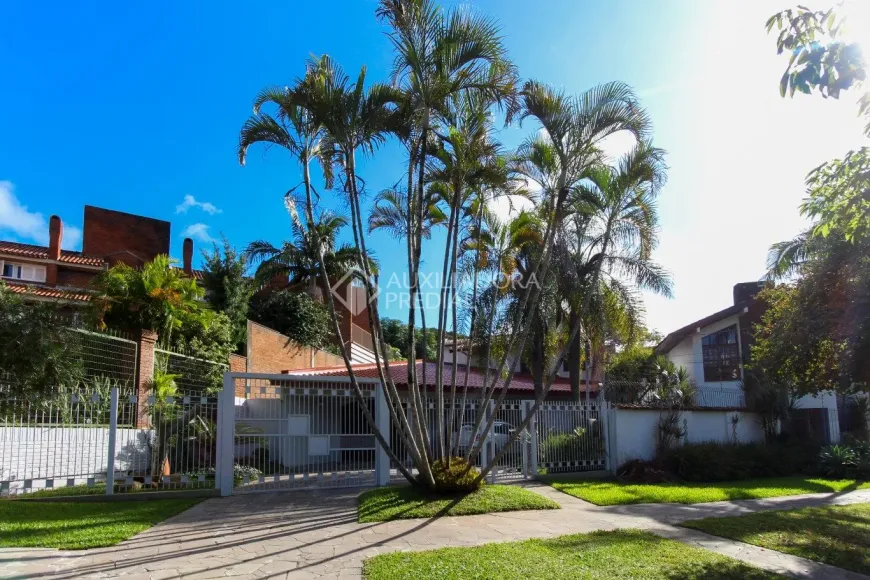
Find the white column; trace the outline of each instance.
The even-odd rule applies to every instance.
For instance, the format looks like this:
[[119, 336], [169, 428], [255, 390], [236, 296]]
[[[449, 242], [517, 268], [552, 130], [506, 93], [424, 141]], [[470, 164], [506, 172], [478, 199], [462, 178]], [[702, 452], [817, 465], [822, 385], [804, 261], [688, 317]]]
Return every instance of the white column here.
[[[376, 399], [375, 404], [375, 418], [378, 428], [385, 439], [390, 442], [390, 413], [383, 384], [376, 384], [375, 395]], [[390, 478], [390, 459], [386, 451], [378, 441], [377, 445], [375, 466], [376, 484], [379, 486], [385, 486], [389, 484]]]
[[[524, 466], [527, 477], [535, 478], [537, 475], [537, 449], [538, 441], [536, 419], [536, 412], [530, 419], [527, 427], [529, 434], [530, 443], [529, 456], [529, 466]], [[529, 415], [534, 401], [524, 401], [525, 412], [527, 416]]]
[[[488, 452], [491, 453], [493, 458], [496, 456], [496, 451], [494, 443], [495, 440], [494, 433], [495, 428], [493, 424], [493, 428], [491, 429], [485, 442], [485, 447], [488, 447]], [[490, 483], [495, 483], [496, 479], [496, 467], [493, 467], [489, 474]], [[495, 400], [490, 400], [489, 412], [491, 417], [495, 416]]]
[[235, 380], [230, 373], [224, 373], [223, 391], [218, 395], [218, 410], [217, 423], [218, 427], [215, 478], [215, 484], [219, 487], [221, 496], [228, 496], [232, 494], [234, 483], [234, 440], [235, 418]]
[[114, 490], [115, 461], [118, 412], [118, 387], [112, 387], [110, 394], [110, 421], [108, 439], [107, 464], [106, 495], [112, 495]]
[[602, 435], [605, 439], [605, 462], [604, 469], [608, 471], [611, 467], [610, 454], [610, 445], [609, 441], [610, 437], [609, 430], [609, 405], [603, 397], [603, 392], [600, 388], [596, 401], [598, 412], [598, 418], [601, 423], [599, 429]]

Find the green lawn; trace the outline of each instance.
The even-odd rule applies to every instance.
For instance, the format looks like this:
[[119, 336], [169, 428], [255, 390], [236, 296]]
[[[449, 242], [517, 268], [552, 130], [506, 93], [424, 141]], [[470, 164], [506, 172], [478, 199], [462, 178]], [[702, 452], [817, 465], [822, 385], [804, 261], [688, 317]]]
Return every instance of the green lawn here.
[[864, 574], [870, 574], [870, 503], [755, 513], [744, 516], [705, 519], [686, 522], [682, 525], [716, 535], [817, 561]]
[[0, 501], [0, 547], [39, 547], [69, 549], [83, 549], [114, 545], [150, 527], [199, 503], [200, 499], [164, 499], [143, 501], [86, 502], [44, 502]]
[[517, 486], [501, 485], [485, 485], [480, 489], [469, 494], [452, 496], [432, 496], [418, 489], [406, 486], [378, 488], [365, 492], [359, 496], [358, 518], [360, 523], [416, 518], [427, 518], [439, 516], [451, 516], [522, 510], [556, 509], [560, 508], [559, 504], [541, 495]]
[[401, 552], [377, 556], [364, 563], [364, 575], [369, 580], [416, 579], [528, 579], [623, 578], [704, 580], [777, 578], [777, 576], [717, 554], [644, 532], [629, 530], [563, 536], [553, 539], [491, 544], [470, 548], [449, 548], [415, 553]]
[[604, 480], [574, 480], [554, 478], [550, 482], [553, 487], [565, 493], [598, 505], [617, 505], [647, 503], [681, 503], [688, 504], [741, 499], [754, 499], [824, 492], [839, 492], [857, 489], [870, 489], [870, 482], [859, 483], [853, 480], [832, 480], [798, 477], [786, 477], [736, 481], [732, 482], [698, 483], [635, 484]]

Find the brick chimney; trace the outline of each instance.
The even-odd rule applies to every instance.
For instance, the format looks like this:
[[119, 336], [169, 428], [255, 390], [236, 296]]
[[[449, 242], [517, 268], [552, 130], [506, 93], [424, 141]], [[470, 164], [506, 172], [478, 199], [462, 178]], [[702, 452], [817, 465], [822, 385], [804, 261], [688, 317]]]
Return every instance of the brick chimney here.
[[[56, 215], [51, 215], [49, 222], [49, 240], [48, 259], [56, 261], [60, 259], [63, 230], [63, 224], [61, 218]], [[58, 267], [56, 263], [49, 263], [46, 267], [46, 285], [55, 286], [57, 282]]]
[[185, 238], [183, 242], [183, 270], [186, 275], [191, 276], [192, 274], [193, 241], [191, 238]]
[[61, 248], [63, 232], [63, 224], [61, 218], [56, 215], [51, 215], [49, 222], [49, 245], [48, 258], [54, 260], [59, 260], [61, 253]]
[[754, 281], [735, 284], [733, 288], [733, 296], [734, 304], [751, 301], [765, 286], [765, 282]]

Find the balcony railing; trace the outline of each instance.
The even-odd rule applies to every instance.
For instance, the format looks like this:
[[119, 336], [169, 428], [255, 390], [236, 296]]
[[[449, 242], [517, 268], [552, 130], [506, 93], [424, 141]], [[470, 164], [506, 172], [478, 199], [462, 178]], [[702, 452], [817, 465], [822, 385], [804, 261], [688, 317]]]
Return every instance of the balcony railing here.
[[685, 393], [674, 387], [665, 388], [659, 385], [641, 382], [610, 381], [603, 386], [606, 399], [613, 405], [622, 406], [654, 409], [679, 407], [688, 408], [717, 408], [740, 409], [746, 408], [745, 394], [742, 389], [715, 387], [696, 387], [691, 391], [687, 389]]
[[357, 325], [351, 322], [351, 341], [370, 351], [374, 352], [372, 337], [370, 333]]

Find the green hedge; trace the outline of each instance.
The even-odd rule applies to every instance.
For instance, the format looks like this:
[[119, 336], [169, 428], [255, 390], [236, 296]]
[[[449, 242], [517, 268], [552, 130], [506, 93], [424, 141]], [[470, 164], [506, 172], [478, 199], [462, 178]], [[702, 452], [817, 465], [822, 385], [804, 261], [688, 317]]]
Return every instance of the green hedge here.
[[669, 450], [659, 456], [655, 462], [659, 468], [678, 477], [684, 481], [701, 482], [729, 481], [765, 477], [787, 476], [803, 473], [812, 474], [817, 472], [818, 459], [818, 447], [778, 443], [750, 443], [734, 444], [709, 442], [711, 443], [690, 443]]

